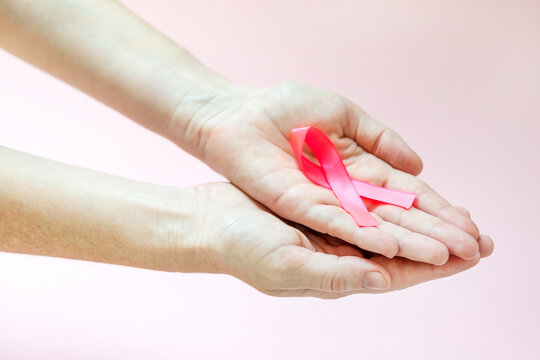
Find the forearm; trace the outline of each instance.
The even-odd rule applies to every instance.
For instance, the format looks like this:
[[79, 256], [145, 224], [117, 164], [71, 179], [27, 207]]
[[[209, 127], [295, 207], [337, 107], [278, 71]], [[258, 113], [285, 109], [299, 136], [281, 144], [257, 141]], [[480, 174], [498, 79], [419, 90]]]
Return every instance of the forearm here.
[[151, 185], [128, 180], [58, 163], [0, 147], [0, 251], [53, 256], [171, 271], [197, 271], [197, 254], [194, 246], [190, 246], [186, 236], [189, 222], [190, 205], [194, 198], [192, 189], [178, 189]]
[[[165, 136], [169, 135], [168, 127], [171, 114], [182, 104], [182, 111], [188, 123], [190, 116], [211, 99], [232, 85], [229, 81], [203, 66], [185, 50], [147, 24], [116, 1], [106, 0], [58, 0], [38, 1], [0, 0], [0, 46], [29, 62], [76, 87], [150, 129]], [[187, 150], [193, 153], [192, 145], [179, 143]]]

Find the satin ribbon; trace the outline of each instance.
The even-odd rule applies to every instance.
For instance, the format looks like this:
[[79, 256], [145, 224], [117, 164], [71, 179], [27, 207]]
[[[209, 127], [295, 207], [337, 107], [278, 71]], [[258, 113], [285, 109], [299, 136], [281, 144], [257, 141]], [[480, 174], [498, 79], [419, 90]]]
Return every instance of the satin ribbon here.
[[[289, 140], [300, 167], [308, 179], [316, 184], [332, 190], [344, 209], [351, 214], [358, 226], [378, 226], [378, 221], [370, 215], [361, 197], [367, 198], [409, 209], [414, 201], [416, 194], [389, 189], [367, 183], [350, 177], [335, 146], [325, 134], [313, 126], [291, 129]], [[321, 166], [315, 164], [302, 155], [304, 143], [310, 147]]]

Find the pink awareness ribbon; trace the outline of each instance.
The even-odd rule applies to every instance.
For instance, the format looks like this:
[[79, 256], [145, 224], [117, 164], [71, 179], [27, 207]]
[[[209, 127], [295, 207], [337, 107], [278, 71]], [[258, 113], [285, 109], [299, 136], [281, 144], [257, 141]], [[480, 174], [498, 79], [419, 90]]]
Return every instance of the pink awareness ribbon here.
[[[378, 222], [368, 211], [361, 197], [367, 198], [409, 209], [417, 194], [384, 188], [351, 178], [336, 148], [327, 136], [317, 128], [311, 127], [302, 127], [291, 130], [289, 139], [300, 168], [311, 181], [318, 185], [332, 190], [344, 209], [351, 214], [356, 223], [360, 226], [377, 226]], [[302, 155], [304, 143], [310, 147], [321, 166], [315, 164]]]

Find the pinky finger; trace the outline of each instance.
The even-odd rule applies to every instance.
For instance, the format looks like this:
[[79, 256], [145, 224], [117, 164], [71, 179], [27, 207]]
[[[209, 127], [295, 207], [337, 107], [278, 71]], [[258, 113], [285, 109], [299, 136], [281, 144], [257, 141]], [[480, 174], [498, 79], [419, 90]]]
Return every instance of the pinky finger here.
[[478, 241], [480, 252], [481, 259], [487, 257], [491, 255], [494, 249], [494, 243], [490, 237], [486, 235], [482, 234], [481, 234], [478, 240]]

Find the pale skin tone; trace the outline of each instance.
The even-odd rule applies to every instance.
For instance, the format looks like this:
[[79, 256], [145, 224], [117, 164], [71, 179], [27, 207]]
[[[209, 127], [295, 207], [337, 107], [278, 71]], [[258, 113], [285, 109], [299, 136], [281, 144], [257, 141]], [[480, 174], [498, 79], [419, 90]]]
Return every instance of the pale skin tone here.
[[[295, 83], [282, 83], [260, 90], [234, 83], [203, 66], [187, 52], [114, 1], [101, 0], [83, 1], [58, 0], [32, 1], [0, 0], [0, 45], [12, 53], [71, 84], [151, 130], [160, 133], [228, 178], [232, 184], [205, 184], [194, 188], [178, 189], [138, 183], [56, 163], [5, 149], [0, 149], [0, 200], [0, 215], [9, 220], [0, 222], [0, 250], [57, 256], [128, 265], [168, 271], [229, 273], [270, 295], [339, 297], [359, 292], [379, 292], [405, 288], [418, 283], [448, 276], [474, 266], [481, 257], [491, 254], [494, 245], [489, 237], [481, 234], [466, 210], [453, 206], [416, 176], [422, 169], [422, 161], [395, 132], [370, 117], [353, 102], [337, 94]], [[291, 128], [312, 125], [324, 131], [335, 143], [352, 177], [419, 195], [411, 210], [367, 202], [367, 207], [381, 224], [375, 228], [360, 228], [341, 207], [331, 191], [311, 183], [298, 168], [287, 140]], [[47, 171], [29, 171], [34, 167]]]

